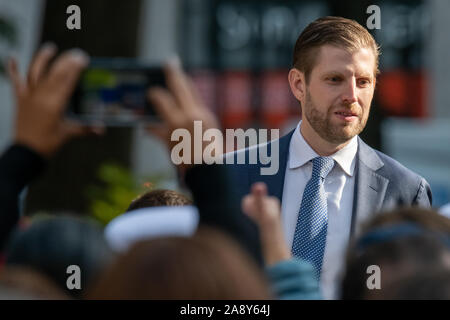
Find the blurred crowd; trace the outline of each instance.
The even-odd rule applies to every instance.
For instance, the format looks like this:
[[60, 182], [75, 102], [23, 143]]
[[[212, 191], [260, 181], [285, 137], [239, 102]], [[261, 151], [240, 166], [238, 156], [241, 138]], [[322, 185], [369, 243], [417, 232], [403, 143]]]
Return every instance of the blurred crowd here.
[[[90, 127], [65, 119], [64, 110], [81, 72], [89, 62], [89, 57], [80, 50], [65, 51], [50, 63], [56, 56], [56, 46], [46, 45], [36, 54], [25, 79], [21, 77], [14, 59], [9, 60], [8, 69], [16, 101], [16, 116], [13, 142], [2, 154], [0, 160], [0, 242], [2, 256], [0, 274], [0, 299], [323, 299], [313, 264], [293, 256], [284, 239], [279, 199], [268, 195], [267, 184], [255, 183], [243, 200], [237, 197], [227, 167], [216, 164], [178, 165], [180, 181], [191, 191], [192, 199], [173, 190], [154, 190], [142, 195], [131, 203], [127, 211], [112, 221], [104, 228], [80, 215], [60, 214], [44, 216], [21, 217], [19, 207], [19, 193], [44, 171], [50, 158], [70, 139], [89, 134], [101, 135], [105, 129], [100, 126]], [[338, 286], [341, 299], [450, 299], [450, 219], [430, 209], [406, 207], [376, 215], [351, 242], [346, 253], [346, 264]], [[192, 85], [177, 61], [170, 61], [165, 68], [168, 89], [153, 88], [148, 95], [167, 127], [167, 131], [157, 133], [170, 149], [173, 143], [168, 134], [175, 128], [183, 128], [193, 133], [193, 120], [202, 120], [204, 128], [216, 128], [216, 118], [201, 102], [192, 90]]]

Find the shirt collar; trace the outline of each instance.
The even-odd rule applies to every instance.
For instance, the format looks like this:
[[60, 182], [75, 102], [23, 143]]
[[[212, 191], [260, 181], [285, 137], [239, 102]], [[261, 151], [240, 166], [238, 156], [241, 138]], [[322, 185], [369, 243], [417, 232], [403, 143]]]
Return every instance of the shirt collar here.
[[[293, 133], [293, 135], [290, 144], [289, 168], [294, 169], [304, 165], [319, 155], [313, 150], [303, 137], [300, 131], [301, 120]], [[357, 136], [354, 136], [346, 146], [331, 156], [345, 173], [350, 176], [353, 176], [355, 168], [355, 161], [358, 145]]]

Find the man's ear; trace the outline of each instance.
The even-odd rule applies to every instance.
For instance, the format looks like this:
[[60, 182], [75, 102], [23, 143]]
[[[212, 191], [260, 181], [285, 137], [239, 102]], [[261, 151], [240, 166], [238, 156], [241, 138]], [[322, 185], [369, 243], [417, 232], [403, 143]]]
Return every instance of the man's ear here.
[[293, 68], [289, 71], [288, 78], [288, 79], [290, 86], [291, 91], [298, 101], [299, 99], [300, 103], [305, 98], [306, 88], [304, 73], [299, 70], [295, 68]]

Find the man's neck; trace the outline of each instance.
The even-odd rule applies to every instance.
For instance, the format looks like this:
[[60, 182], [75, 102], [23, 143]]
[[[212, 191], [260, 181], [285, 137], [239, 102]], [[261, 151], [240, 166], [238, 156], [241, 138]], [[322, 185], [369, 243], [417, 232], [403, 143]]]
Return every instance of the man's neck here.
[[300, 129], [300, 133], [311, 148], [320, 156], [328, 156], [332, 155], [343, 148], [350, 143], [351, 139], [343, 143], [339, 144], [334, 144], [327, 141], [320, 137], [311, 126], [304, 121], [301, 122]]

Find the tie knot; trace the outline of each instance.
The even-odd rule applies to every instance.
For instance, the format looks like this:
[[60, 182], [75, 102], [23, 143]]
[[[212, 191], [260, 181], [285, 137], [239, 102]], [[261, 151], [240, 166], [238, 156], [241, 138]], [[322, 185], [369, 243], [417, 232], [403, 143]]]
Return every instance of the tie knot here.
[[334, 165], [334, 160], [330, 157], [317, 157], [313, 159], [313, 171], [312, 175], [317, 177], [318, 176], [323, 177], [321, 178], [326, 178], [326, 177], [332, 169]]

